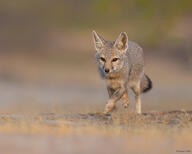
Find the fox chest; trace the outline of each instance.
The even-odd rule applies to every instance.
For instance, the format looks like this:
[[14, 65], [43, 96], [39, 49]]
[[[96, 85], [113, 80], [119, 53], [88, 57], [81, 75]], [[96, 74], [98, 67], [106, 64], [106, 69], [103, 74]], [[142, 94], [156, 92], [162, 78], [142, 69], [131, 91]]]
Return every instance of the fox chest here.
[[121, 80], [114, 80], [110, 79], [106, 81], [107, 87], [109, 87], [115, 90], [116, 89], [117, 89], [121, 88], [122, 82]]

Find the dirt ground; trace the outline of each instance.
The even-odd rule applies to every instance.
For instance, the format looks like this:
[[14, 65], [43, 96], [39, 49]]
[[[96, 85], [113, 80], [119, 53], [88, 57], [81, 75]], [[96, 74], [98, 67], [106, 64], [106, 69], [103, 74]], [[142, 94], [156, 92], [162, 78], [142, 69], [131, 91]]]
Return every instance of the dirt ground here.
[[185, 152], [192, 153], [192, 137], [191, 133], [192, 123], [192, 111], [172, 111], [170, 112], [154, 112], [144, 113], [141, 115], [135, 115], [137, 114], [127, 112], [105, 115], [101, 113], [73, 114], [65, 114], [45, 113], [37, 115], [24, 115], [2, 114], [0, 116], [0, 122], [1, 126], [0, 131], [0, 145], [1, 153], [8, 154], [14, 153], [15, 154], [34, 154], [38, 153], [45, 154], [50, 154], [54, 153], [61, 154], [65, 153], [72, 154], [81, 153], [86, 154], [95, 153], [108, 153], [113, 154], [120, 153], [124, 154], [129, 153], [170, 153]]

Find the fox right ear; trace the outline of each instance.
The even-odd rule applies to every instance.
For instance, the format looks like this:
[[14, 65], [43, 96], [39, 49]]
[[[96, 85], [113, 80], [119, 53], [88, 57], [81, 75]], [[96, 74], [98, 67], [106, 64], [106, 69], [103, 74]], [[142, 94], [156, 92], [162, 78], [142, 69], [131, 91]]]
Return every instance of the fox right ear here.
[[93, 37], [95, 49], [98, 51], [102, 49], [104, 45], [105, 41], [105, 40], [94, 31], [93, 32]]
[[128, 37], [126, 32], [121, 32], [119, 36], [115, 42], [115, 46], [119, 51], [126, 52], [126, 51], [128, 47]]

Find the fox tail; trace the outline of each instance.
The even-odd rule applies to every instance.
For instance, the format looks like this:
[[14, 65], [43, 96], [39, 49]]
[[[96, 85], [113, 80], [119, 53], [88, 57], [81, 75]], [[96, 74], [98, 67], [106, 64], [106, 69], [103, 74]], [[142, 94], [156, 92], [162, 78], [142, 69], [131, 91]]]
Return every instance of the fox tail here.
[[153, 85], [151, 80], [145, 73], [141, 82], [141, 92], [144, 93], [145, 93], [152, 89], [152, 87]]

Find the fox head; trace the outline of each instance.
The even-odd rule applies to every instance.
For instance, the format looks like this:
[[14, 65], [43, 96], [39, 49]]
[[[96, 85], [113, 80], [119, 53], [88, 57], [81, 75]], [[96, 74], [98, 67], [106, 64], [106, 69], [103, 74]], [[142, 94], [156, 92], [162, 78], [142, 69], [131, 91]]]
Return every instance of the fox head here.
[[96, 57], [99, 67], [100, 71], [101, 69], [103, 74], [104, 72], [104, 75], [110, 74], [111, 73], [120, 71], [124, 65], [124, 64], [126, 61], [126, 52], [128, 48], [128, 37], [126, 33], [127, 32], [121, 32], [115, 42], [107, 41], [106, 41], [94, 31], [93, 32], [93, 36], [94, 44], [96, 51]]

